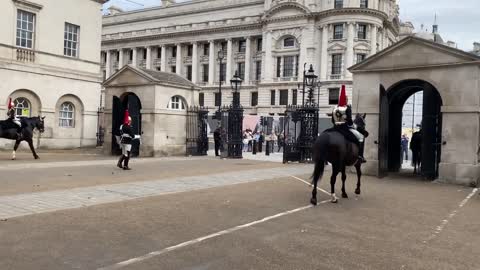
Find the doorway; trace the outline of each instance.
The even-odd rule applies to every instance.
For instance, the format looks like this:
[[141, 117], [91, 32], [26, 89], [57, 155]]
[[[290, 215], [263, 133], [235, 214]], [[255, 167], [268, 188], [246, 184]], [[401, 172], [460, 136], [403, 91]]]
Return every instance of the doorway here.
[[380, 86], [380, 110], [379, 133], [379, 175], [383, 176], [393, 172], [400, 172], [402, 165], [401, 138], [402, 134], [402, 123], [403, 109], [406, 102], [411, 96], [418, 92], [423, 92], [422, 102], [423, 104], [422, 111], [422, 119], [420, 127], [421, 133], [421, 162], [419, 174], [424, 178], [431, 180], [438, 178], [439, 172], [439, 166], [441, 155], [441, 145], [442, 119], [441, 111], [442, 101], [441, 97], [438, 91], [434, 86], [427, 82], [422, 80], [405, 80], [395, 84], [387, 90], [382, 86]]
[[[119, 146], [116, 142], [115, 136], [123, 123], [124, 119], [123, 119], [125, 110], [128, 109], [130, 117], [132, 118], [132, 128], [134, 133], [141, 135], [142, 133], [142, 118], [141, 111], [142, 107], [140, 99], [135, 94], [131, 93], [126, 93], [120, 97], [113, 96], [112, 117], [112, 155], [121, 155], [121, 150]], [[140, 155], [140, 140], [133, 140], [131, 153], [134, 158]]]

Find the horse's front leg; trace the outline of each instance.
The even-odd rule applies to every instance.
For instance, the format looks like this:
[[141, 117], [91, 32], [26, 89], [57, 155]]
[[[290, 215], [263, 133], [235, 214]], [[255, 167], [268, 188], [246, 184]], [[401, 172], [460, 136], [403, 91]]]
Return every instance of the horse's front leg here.
[[357, 163], [355, 166], [357, 174], [357, 185], [355, 190], [355, 194], [360, 195], [361, 191], [360, 186], [361, 188], [361, 179], [362, 173], [361, 168], [361, 164], [362, 163], [358, 162]]
[[331, 202], [333, 203], [337, 203], [338, 201], [338, 200], [335, 194], [335, 190], [336, 178], [339, 172], [339, 170], [337, 166], [333, 166], [332, 164], [332, 172], [330, 184], [331, 184]]
[[33, 145], [33, 141], [34, 140], [30, 139], [26, 141], [28, 142], [28, 143], [33, 155], [35, 159], [39, 159], [39, 157], [36, 152]]
[[348, 198], [348, 196], [345, 189], [345, 183], [347, 178], [346, 173], [346, 168], [344, 165], [342, 168], [341, 174], [342, 172], [342, 198]]
[[16, 152], [18, 148], [21, 141], [20, 140], [16, 140], [14, 147], [14, 149], [12, 153], [12, 160], [16, 160]]

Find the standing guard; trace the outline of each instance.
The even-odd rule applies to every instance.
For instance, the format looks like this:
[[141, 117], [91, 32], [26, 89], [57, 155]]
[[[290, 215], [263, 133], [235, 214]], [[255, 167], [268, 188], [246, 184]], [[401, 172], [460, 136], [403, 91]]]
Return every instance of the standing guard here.
[[339, 99], [339, 104], [334, 108], [332, 116], [332, 121], [334, 125], [334, 129], [338, 131], [346, 137], [346, 139], [356, 144], [359, 148], [359, 160], [363, 163], [367, 162], [363, 156], [364, 150], [364, 135], [357, 131], [352, 118], [352, 109], [350, 104], [348, 104], [348, 97], [346, 96], [345, 85], [342, 85], [342, 87]]
[[129, 115], [128, 108], [125, 112], [124, 120], [124, 124], [120, 126], [120, 136], [117, 136], [117, 141], [120, 145], [122, 150], [122, 155], [117, 163], [117, 167], [122, 168], [125, 170], [131, 170], [129, 166], [130, 155], [131, 157], [132, 140], [136, 139], [140, 139], [140, 135], [135, 135], [131, 127], [132, 118]]
[[17, 126], [17, 138], [20, 140], [22, 136], [22, 126], [21, 121], [17, 116], [15, 112], [14, 102], [13, 102], [11, 98], [9, 98], [7, 114], [8, 119]]

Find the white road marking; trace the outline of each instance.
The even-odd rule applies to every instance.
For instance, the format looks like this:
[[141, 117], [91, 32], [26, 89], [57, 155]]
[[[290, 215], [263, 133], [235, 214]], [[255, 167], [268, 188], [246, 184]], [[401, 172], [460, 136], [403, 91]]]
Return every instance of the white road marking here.
[[[310, 186], [314, 186], [312, 184], [302, 179], [295, 176], [290, 175], [292, 176], [291, 177], [300, 181]], [[317, 189], [322, 192], [330, 196], [332, 194], [322, 189], [317, 186]]]
[[447, 225], [449, 222], [460, 210], [470, 199], [470, 198], [474, 196], [478, 190], [478, 188], [476, 188], [472, 190], [472, 192], [463, 200], [462, 200], [458, 206], [458, 208], [451, 212], [446, 219], [442, 220], [440, 225], [436, 227], [434, 231], [431, 236], [427, 239], [422, 242], [425, 244], [437, 237], [443, 230]]
[[[98, 270], [114, 270], [119, 269], [132, 264], [147, 260], [160, 255], [185, 247], [202, 242], [203, 241], [232, 233], [236, 231], [250, 227], [262, 223], [284, 216], [288, 215], [308, 209], [314, 207], [313, 205], [308, 205], [266, 217], [262, 219], [245, 224], [234, 227], [201, 237], [191, 240], [169, 247], [165, 248], [161, 250], [151, 252], [147, 254], [134, 258], [129, 259], [106, 267], [98, 268]], [[320, 201], [320, 205], [331, 201], [330, 200]]]

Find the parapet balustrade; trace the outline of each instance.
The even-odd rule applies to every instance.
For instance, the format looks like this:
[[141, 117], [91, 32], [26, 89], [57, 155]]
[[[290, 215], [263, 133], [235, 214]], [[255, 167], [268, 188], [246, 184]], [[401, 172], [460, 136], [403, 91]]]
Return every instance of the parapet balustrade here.
[[35, 60], [35, 51], [33, 50], [21, 48], [17, 48], [16, 51], [16, 57], [17, 61], [30, 62], [34, 62]]

